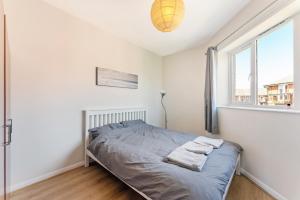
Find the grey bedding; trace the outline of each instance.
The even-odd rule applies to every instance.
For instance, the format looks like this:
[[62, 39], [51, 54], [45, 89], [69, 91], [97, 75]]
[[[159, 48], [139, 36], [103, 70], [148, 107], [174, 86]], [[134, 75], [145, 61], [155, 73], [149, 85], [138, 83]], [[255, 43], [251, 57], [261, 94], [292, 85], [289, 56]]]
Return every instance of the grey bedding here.
[[111, 171], [124, 181], [145, 194], [154, 200], [160, 199], [165, 200], [185, 199], [188, 200], [221, 200], [228, 184], [231, 176], [234, 171], [238, 155], [241, 149], [238, 145], [229, 142], [225, 142], [219, 149], [215, 149], [208, 157], [208, 159], [201, 172], [196, 172], [171, 164], [164, 162], [164, 158], [173, 150], [177, 147], [197, 137], [194, 135], [167, 130], [149, 125], [144, 123], [135, 123], [120, 128], [108, 129], [105, 131], [100, 131], [98, 136], [91, 142], [88, 148], [95, 157]]

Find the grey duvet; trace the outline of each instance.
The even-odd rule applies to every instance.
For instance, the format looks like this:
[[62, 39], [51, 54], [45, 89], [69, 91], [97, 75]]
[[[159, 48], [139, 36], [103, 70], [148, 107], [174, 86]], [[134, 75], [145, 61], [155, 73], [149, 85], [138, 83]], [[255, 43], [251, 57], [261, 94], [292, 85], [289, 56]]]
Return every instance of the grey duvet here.
[[103, 132], [96, 137], [90, 144], [88, 148], [93, 155], [112, 172], [124, 181], [145, 194], [154, 200], [221, 200], [228, 184], [231, 176], [234, 172], [237, 159], [241, 148], [237, 145], [226, 141], [219, 149], [215, 149], [209, 156], [201, 172], [192, 171], [170, 163], [164, 162], [165, 158], [172, 150], [188, 141], [192, 140], [198, 136], [189, 134], [171, 131], [146, 124], [137, 124], [123, 128], [118, 128]]

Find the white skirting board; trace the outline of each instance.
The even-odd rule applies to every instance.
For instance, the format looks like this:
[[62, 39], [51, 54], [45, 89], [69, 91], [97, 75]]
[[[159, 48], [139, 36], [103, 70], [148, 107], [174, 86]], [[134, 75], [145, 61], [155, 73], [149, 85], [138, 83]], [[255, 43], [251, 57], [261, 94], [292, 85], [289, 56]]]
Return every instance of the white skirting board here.
[[252, 181], [258, 186], [264, 190], [266, 192], [276, 199], [281, 200], [288, 200], [288, 199], [276, 191], [272, 188], [267, 185], [253, 175], [247, 171], [245, 169], [241, 168], [241, 173], [251, 180]]
[[17, 190], [21, 189], [25, 187], [42, 181], [66, 172], [76, 168], [80, 167], [84, 165], [84, 161], [81, 161], [76, 163], [60, 169], [47, 173], [38, 177], [33, 178], [23, 182], [13, 185], [9, 188], [11, 193]]

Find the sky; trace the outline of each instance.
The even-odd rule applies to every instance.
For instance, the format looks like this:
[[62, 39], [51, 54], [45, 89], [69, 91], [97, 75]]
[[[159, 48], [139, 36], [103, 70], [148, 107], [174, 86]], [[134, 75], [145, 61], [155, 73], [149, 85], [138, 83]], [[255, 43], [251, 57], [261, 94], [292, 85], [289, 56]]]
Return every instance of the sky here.
[[[293, 42], [294, 38], [293, 27], [293, 22], [291, 21], [287, 23], [282, 25], [276, 29], [272, 32], [268, 33], [259, 39], [257, 45], [257, 58], [258, 66], [257, 64], [258, 76], [258, 88], [263, 88], [264, 85], [272, 83], [279, 80], [293, 75], [294, 59], [294, 46]], [[236, 55], [236, 89], [250, 89], [250, 82], [248, 79], [250, 72], [251, 63], [250, 65], [251, 49], [247, 49], [242, 52]]]

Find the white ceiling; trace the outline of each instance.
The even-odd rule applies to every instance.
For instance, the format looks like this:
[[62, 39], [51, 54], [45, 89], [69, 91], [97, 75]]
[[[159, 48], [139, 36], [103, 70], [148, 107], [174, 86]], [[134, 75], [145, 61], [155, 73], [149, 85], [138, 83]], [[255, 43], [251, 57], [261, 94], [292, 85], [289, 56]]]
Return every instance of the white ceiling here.
[[150, 12], [153, 0], [43, 0], [48, 3], [69, 13], [93, 24], [102, 29], [150, 51], [162, 56], [173, 54], [179, 51], [198, 46], [208, 41], [213, 34], [214, 34], [237, 14], [250, 0], [185, 0], [185, 17], [183, 22], [180, 27], [173, 32], [169, 33], [162, 33], [156, 30], [151, 23]]

